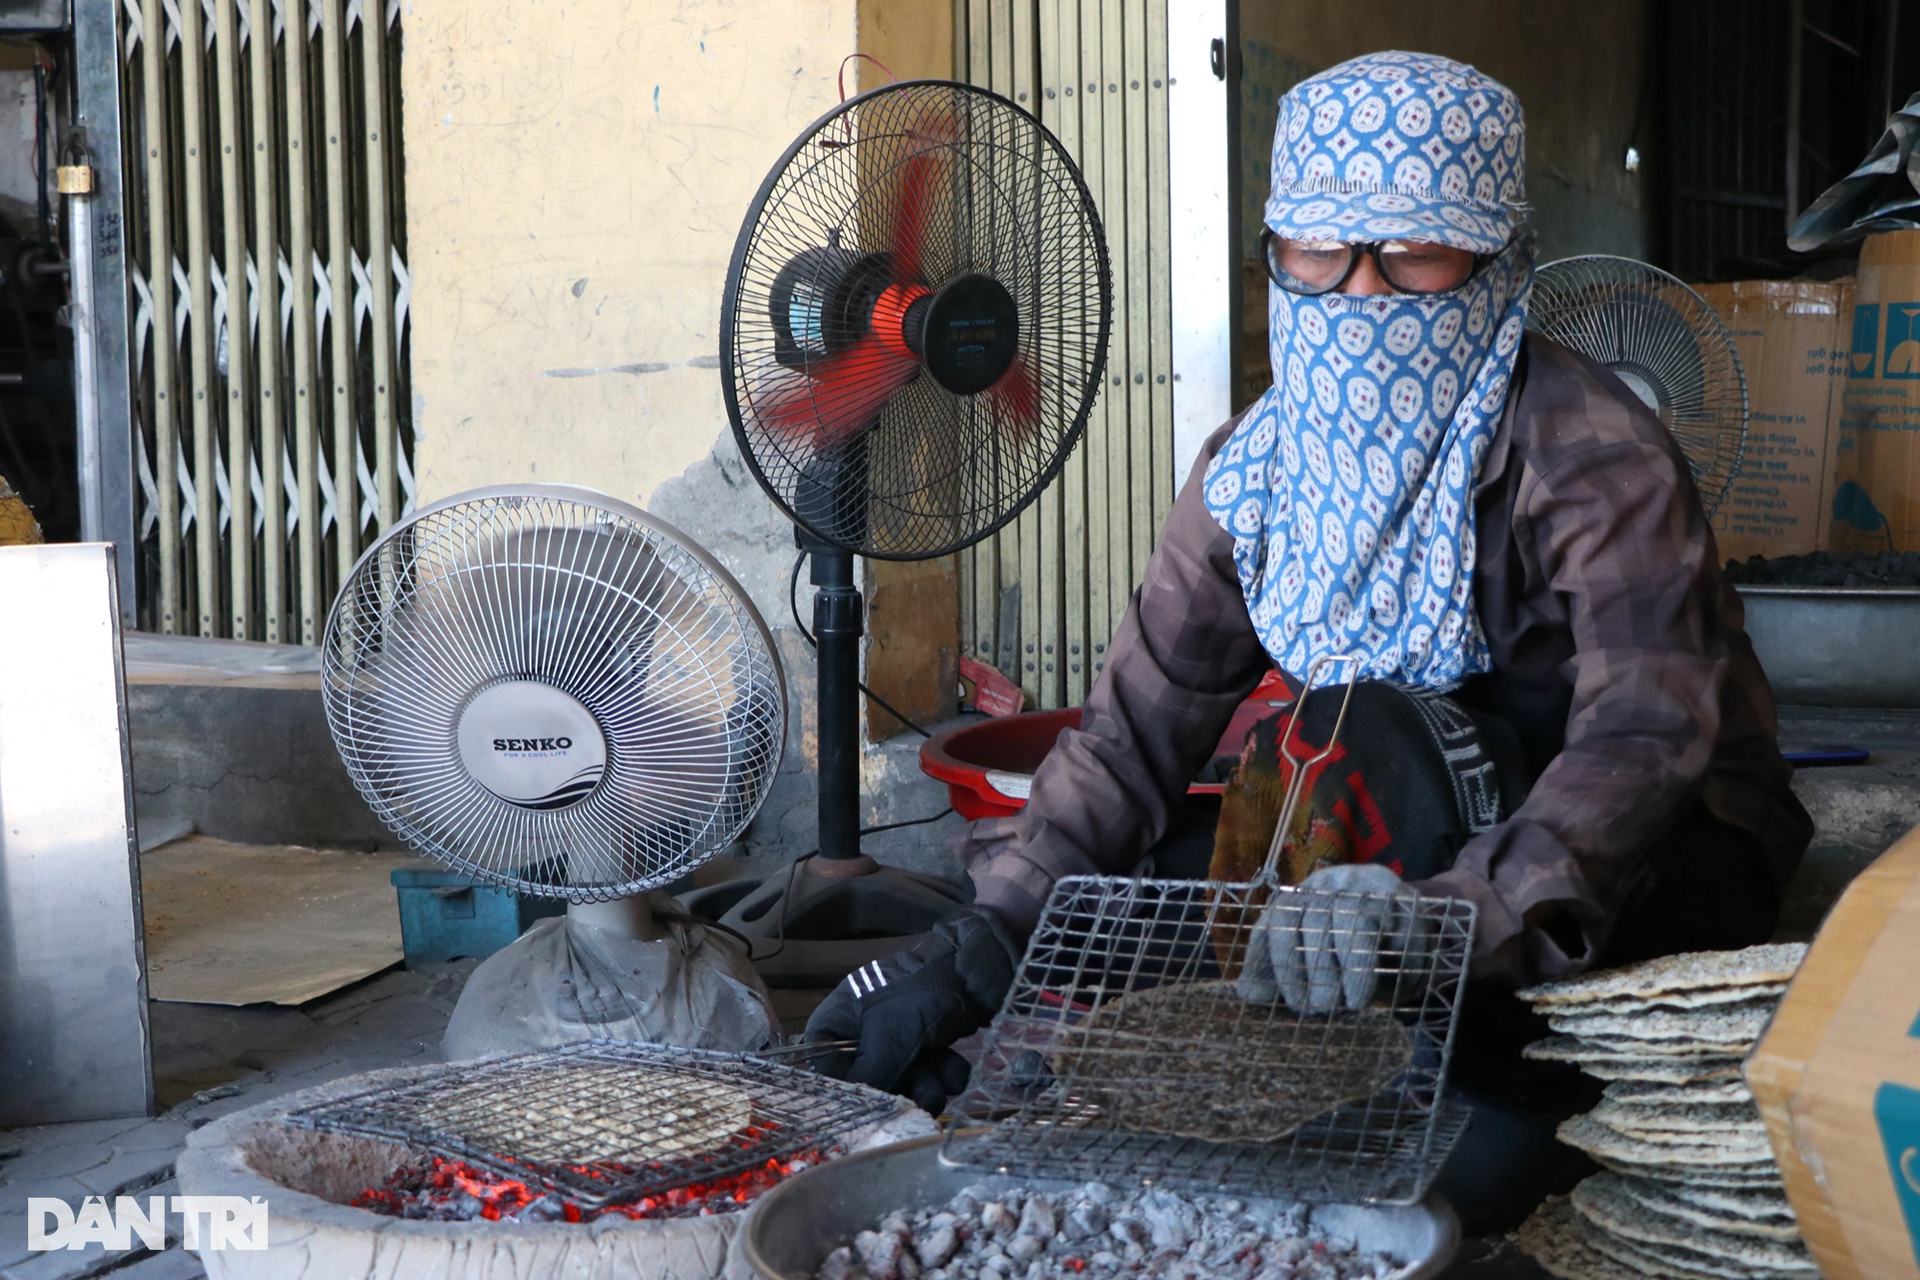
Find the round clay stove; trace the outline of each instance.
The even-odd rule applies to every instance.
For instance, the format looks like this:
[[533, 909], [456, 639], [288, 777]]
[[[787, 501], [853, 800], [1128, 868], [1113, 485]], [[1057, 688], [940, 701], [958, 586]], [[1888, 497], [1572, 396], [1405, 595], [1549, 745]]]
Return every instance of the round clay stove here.
[[[747, 1214], [737, 1211], [635, 1219], [612, 1213], [586, 1221], [413, 1220], [355, 1207], [351, 1202], [385, 1186], [398, 1168], [431, 1164], [433, 1154], [403, 1143], [315, 1130], [289, 1120], [289, 1115], [378, 1090], [397, 1089], [455, 1077], [477, 1063], [402, 1068], [356, 1075], [231, 1114], [193, 1133], [175, 1167], [182, 1195], [261, 1197], [268, 1205], [268, 1246], [265, 1250], [207, 1249], [199, 1254], [211, 1280], [337, 1276], [484, 1277], [488, 1280], [600, 1280], [644, 1275], [651, 1280], [745, 1279], [754, 1273], [736, 1243]], [[834, 1140], [841, 1153], [866, 1150], [936, 1131], [931, 1119], [907, 1102], [891, 1098], [890, 1114]]]

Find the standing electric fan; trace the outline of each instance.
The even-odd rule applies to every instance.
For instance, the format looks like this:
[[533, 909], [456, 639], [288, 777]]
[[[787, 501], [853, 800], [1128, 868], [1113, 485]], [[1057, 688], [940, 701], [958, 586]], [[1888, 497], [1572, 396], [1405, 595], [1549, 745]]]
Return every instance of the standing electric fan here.
[[1605, 365], [1664, 422], [1687, 458], [1706, 514], [1711, 517], [1730, 489], [1744, 453], [1749, 413], [1745, 377], [1731, 334], [1716, 312], [1700, 295], [1672, 275], [1637, 260], [1605, 255], [1586, 255], [1556, 261], [1537, 269], [1529, 313], [1529, 327]]
[[1016, 516], [1057, 473], [1081, 435], [1104, 369], [1112, 294], [1107, 255], [1095, 204], [1063, 145], [1030, 114], [1000, 96], [956, 82], [920, 81], [890, 85], [848, 100], [819, 119], [785, 151], [754, 199], [735, 246], [724, 295], [719, 342], [726, 403], [739, 447], [761, 485], [796, 526], [797, 546], [810, 557], [818, 663], [819, 848], [802, 875], [775, 876], [725, 914], [727, 924], [781, 941], [762, 971], [770, 981], [826, 985], [960, 905], [947, 881], [879, 867], [860, 852], [859, 648], [865, 607], [854, 577], [854, 557], [909, 560], [943, 557], [987, 537]]
[[[638, 942], [661, 936], [645, 894], [686, 874], [738, 838], [764, 799], [783, 754], [786, 684], [770, 634], [739, 583], [685, 535], [637, 508], [587, 489], [555, 484], [476, 489], [418, 511], [382, 536], [352, 570], [329, 615], [322, 651], [324, 708], [336, 746], [361, 796], [407, 846], [486, 883], [568, 902], [568, 917]], [[732, 968], [757, 991], [743, 955]], [[633, 994], [637, 1008], [655, 993]]]

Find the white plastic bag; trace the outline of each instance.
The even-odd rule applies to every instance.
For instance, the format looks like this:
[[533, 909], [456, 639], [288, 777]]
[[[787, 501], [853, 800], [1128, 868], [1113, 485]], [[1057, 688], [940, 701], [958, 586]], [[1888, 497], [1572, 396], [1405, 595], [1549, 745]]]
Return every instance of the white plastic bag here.
[[[608, 1038], [730, 1051], [755, 1051], [776, 1043], [780, 1029], [766, 990], [738, 941], [718, 931], [681, 923], [662, 923], [666, 934], [658, 941], [637, 941], [564, 916], [539, 920], [513, 943], [486, 959], [469, 977], [445, 1033], [442, 1050], [449, 1061], [546, 1048], [589, 1039]], [[661, 917], [681, 910], [672, 896], [657, 890], [647, 895], [649, 905]]]

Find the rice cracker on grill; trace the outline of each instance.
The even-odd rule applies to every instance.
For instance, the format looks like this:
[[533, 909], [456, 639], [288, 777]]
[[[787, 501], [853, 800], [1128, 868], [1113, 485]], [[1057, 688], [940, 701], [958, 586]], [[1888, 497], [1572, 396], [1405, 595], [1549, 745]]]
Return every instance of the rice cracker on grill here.
[[[525, 1100], [476, 1109], [476, 1098], [457, 1094], [434, 1098], [422, 1106], [422, 1119], [453, 1132], [471, 1148], [527, 1161], [575, 1164], [609, 1163], [634, 1164], [689, 1158], [720, 1149], [752, 1123], [752, 1099], [747, 1090], [719, 1081], [695, 1078], [665, 1080], [626, 1068], [558, 1063], [528, 1069], [513, 1087]], [[488, 1080], [475, 1085], [493, 1094], [503, 1087]]]
[[1054, 1074], [1063, 1086], [1108, 1110], [1116, 1126], [1134, 1131], [1220, 1141], [1271, 1142], [1343, 1104], [1371, 1098], [1411, 1064], [1414, 1049], [1408, 1031], [1388, 1012], [1371, 1008], [1328, 1016], [1300, 1017], [1282, 1008], [1263, 1010], [1244, 1001], [1231, 981], [1165, 984], [1108, 999], [1079, 1024], [1061, 1028], [1051, 1052]]

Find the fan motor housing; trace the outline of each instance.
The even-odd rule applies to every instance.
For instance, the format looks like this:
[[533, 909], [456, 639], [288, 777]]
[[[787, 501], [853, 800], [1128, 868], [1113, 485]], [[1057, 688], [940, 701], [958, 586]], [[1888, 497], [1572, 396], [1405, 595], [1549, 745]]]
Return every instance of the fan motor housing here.
[[475, 780], [498, 798], [524, 809], [545, 810], [565, 808], [584, 800], [599, 784], [607, 763], [606, 736], [590, 710], [563, 690], [539, 681], [511, 680], [490, 685], [472, 698], [462, 712], [457, 729], [457, 744], [462, 764]]
[[958, 277], [939, 290], [926, 306], [919, 339], [923, 361], [940, 385], [957, 394], [976, 394], [994, 385], [1006, 373], [1018, 350], [1020, 325], [1017, 307], [1011, 294], [999, 281], [983, 273], [969, 273]]
[[775, 331], [774, 357], [783, 367], [804, 368], [852, 345], [867, 333], [876, 302], [890, 281], [885, 255], [857, 253], [834, 244], [806, 250], [790, 260], [777, 276], [769, 293], [769, 315]]

